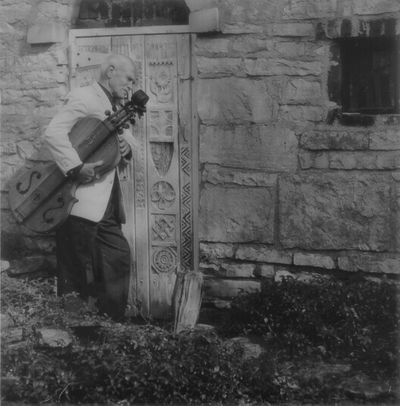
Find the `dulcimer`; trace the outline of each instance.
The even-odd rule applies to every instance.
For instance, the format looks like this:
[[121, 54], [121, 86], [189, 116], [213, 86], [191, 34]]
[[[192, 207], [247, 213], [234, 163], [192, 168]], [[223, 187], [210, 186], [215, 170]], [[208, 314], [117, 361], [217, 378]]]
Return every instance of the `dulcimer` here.
[[[37, 233], [46, 233], [53, 232], [65, 222], [76, 200], [75, 192], [79, 185], [79, 181], [66, 177], [55, 163], [48, 165], [42, 163], [25, 171], [11, 182], [9, 190], [9, 206], [18, 223]], [[131, 100], [113, 114], [109, 111], [105, 112], [107, 118], [102, 121], [95, 117], [86, 117], [78, 120], [69, 133], [71, 143], [83, 163], [92, 163], [102, 160], [103, 164], [96, 168], [96, 174], [101, 176], [115, 168], [121, 159], [118, 135], [123, 133], [123, 128], [129, 127], [128, 121], [134, 125], [136, 116], [142, 117], [146, 110], [145, 106], [149, 98], [145, 92], [138, 90], [132, 95]]]

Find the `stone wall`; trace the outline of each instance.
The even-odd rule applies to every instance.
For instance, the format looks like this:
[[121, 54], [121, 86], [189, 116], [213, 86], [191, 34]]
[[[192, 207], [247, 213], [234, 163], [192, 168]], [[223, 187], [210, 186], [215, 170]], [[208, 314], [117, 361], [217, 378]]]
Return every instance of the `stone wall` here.
[[229, 298], [242, 289], [260, 289], [263, 277], [279, 279], [287, 274], [306, 280], [313, 274], [353, 277], [359, 272], [371, 278], [383, 277], [394, 278], [400, 273], [400, 218], [399, 214], [400, 190], [400, 119], [398, 115], [342, 119], [332, 119], [332, 114], [338, 107], [329, 94], [330, 80], [336, 64], [333, 54], [336, 38], [369, 34], [379, 24], [378, 35], [385, 35], [385, 21], [394, 36], [400, 34], [400, 3], [396, 0], [377, 1], [371, 0], [322, 0], [250, 1], [222, 0], [219, 4], [222, 34], [212, 37], [198, 35], [196, 51], [199, 75], [198, 86], [198, 109], [201, 122], [200, 129], [201, 190], [200, 213], [201, 268], [206, 275], [206, 299]]
[[[3, 0], [0, 5], [0, 64], [1, 74], [0, 78], [1, 98], [1, 202], [2, 258], [9, 260], [30, 255], [53, 255], [55, 246], [54, 238], [39, 236], [19, 227], [9, 212], [7, 195], [9, 180], [24, 164], [31, 165], [47, 160], [51, 157], [42, 146], [44, 129], [50, 120], [56, 113], [68, 89], [68, 31], [78, 14], [80, 0]], [[40, 26], [48, 39], [49, 43], [34, 43], [39, 34], [37, 30]]]
[[[330, 98], [329, 81], [337, 62], [331, 52], [336, 39], [342, 35], [356, 36], [377, 21], [395, 21], [394, 32], [400, 34], [400, 3], [396, 0], [202, 0], [203, 8], [218, 6], [221, 32], [217, 34], [198, 35], [195, 49], [198, 68], [197, 99], [199, 116], [201, 179], [199, 235], [201, 243], [201, 268], [206, 276], [206, 299], [232, 296], [242, 289], [259, 288], [263, 277], [278, 279], [291, 273], [306, 279], [311, 273], [349, 275], [362, 271], [373, 277], [394, 277], [400, 273], [400, 238], [399, 215], [400, 149], [399, 116], [377, 116], [362, 123], [342, 120], [336, 114], [337, 103]], [[3, 0], [0, 5], [1, 135], [2, 258], [9, 259], [29, 255], [54, 253], [54, 238], [35, 235], [19, 228], [9, 213], [7, 199], [8, 182], [24, 163], [32, 164], [50, 158], [42, 146], [42, 137], [45, 127], [57, 111], [68, 89], [68, 29], [76, 26], [80, 0]], [[35, 43], [34, 27], [47, 26], [52, 43]], [[194, 13], [200, 7], [195, 0], [187, 2]]]

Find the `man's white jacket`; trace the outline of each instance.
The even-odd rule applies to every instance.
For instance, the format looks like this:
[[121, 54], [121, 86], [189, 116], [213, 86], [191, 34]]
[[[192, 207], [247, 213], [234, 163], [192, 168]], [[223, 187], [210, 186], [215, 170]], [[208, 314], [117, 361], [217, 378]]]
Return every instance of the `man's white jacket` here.
[[[65, 174], [70, 170], [80, 165], [82, 162], [74, 148], [73, 148], [68, 135], [71, 129], [78, 120], [84, 117], [95, 117], [103, 121], [106, 117], [105, 112], [107, 110], [112, 111], [112, 106], [110, 101], [105, 93], [98, 83], [94, 83], [86, 87], [76, 88], [70, 91], [65, 98], [64, 104], [60, 111], [53, 119], [48, 126], [45, 132], [45, 141], [55, 161], [61, 170]], [[76, 189], [75, 197], [79, 200], [73, 206], [70, 214], [96, 222], [101, 220], [105, 212], [111, 193], [115, 178], [115, 172], [118, 176], [118, 170], [114, 169], [105, 174], [98, 179], [88, 184], [82, 184]], [[121, 222], [125, 222], [125, 213], [121, 191], [118, 181], [119, 203], [119, 216]], [[125, 129], [123, 136], [134, 152], [135, 141], [130, 131]], [[121, 159], [120, 165], [126, 164], [127, 160]]]

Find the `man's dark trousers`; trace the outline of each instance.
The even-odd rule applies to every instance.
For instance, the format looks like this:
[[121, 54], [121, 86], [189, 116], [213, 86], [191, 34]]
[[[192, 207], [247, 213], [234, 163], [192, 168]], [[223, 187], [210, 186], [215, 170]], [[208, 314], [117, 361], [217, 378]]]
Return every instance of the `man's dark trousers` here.
[[[89, 296], [96, 296], [100, 314], [106, 314], [114, 319], [123, 316], [126, 308], [129, 288], [130, 264], [130, 250], [129, 245], [121, 230], [121, 225], [118, 219], [118, 209], [116, 187], [114, 186], [106, 211], [101, 221], [97, 223], [71, 215], [56, 233], [58, 278], [57, 279], [57, 292], [59, 296], [74, 292], [78, 293], [81, 299], [87, 300]], [[93, 285], [88, 283], [87, 267], [93, 270], [94, 284], [97, 289], [93, 289]]]

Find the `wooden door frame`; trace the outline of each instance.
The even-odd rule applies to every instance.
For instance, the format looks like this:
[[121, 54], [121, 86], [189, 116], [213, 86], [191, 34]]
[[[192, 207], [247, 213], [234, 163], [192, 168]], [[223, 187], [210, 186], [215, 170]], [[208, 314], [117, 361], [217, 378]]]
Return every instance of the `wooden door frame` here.
[[[189, 26], [161, 26], [139, 27], [80, 29], [73, 29], [69, 31], [69, 48], [68, 52], [69, 58], [70, 76], [71, 74], [70, 83], [74, 83], [74, 79], [76, 75], [76, 66], [73, 66], [73, 62], [71, 56], [74, 52], [75, 38], [122, 36], [172, 34], [190, 34], [190, 38], [192, 46], [190, 50], [191, 56], [191, 62], [190, 77], [193, 78], [190, 82], [191, 86], [191, 103], [192, 107], [191, 114], [191, 132], [192, 136], [191, 143], [191, 160], [192, 204], [192, 266], [193, 270], [198, 270], [199, 264], [199, 244], [198, 231], [199, 227], [198, 223], [199, 215], [199, 135], [197, 105], [197, 69], [195, 47], [196, 34], [194, 34], [189, 30]], [[104, 58], [104, 54], [98, 54], [99, 62]]]

